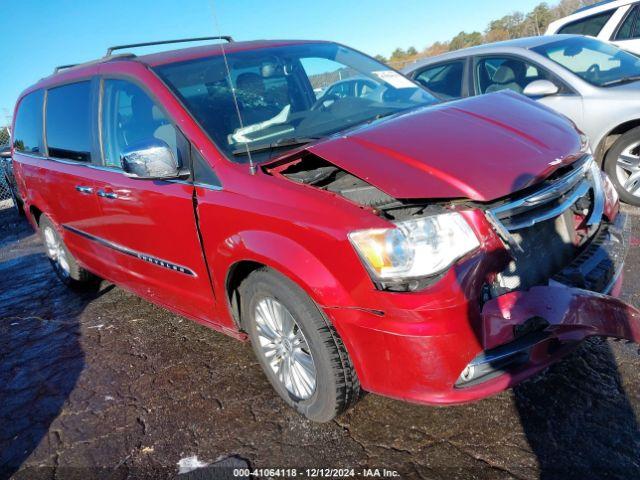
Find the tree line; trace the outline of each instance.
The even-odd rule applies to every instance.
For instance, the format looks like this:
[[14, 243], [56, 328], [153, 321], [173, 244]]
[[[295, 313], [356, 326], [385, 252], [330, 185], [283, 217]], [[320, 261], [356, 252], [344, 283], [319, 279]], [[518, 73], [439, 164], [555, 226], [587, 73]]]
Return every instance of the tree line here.
[[389, 58], [380, 55], [376, 55], [377, 59], [396, 68], [402, 68], [418, 59], [426, 57], [433, 56], [460, 49], [493, 42], [529, 36], [543, 35], [550, 23], [572, 13], [578, 8], [596, 3], [597, 0], [561, 0], [557, 5], [551, 6], [546, 2], [541, 3], [528, 13], [514, 12], [499, 19], [491, 21], [484, 32], [475, 31], [471, 32], [462, 31], [449, 41], [439, 41], [432, 44], [419, 51], [413, 46], [406, 49], [396, 48]]

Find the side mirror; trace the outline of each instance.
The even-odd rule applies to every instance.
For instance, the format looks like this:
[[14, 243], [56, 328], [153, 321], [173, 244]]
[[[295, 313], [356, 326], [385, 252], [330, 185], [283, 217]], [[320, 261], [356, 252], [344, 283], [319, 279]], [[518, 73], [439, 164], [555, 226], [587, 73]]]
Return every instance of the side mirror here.
[[559, 87], [552, 82], [548, 80], [535, 80], [527, 85], [523, 91], [523, 94], [529, 97], [538, 98], [554, 95], [559, 92]]
[[121, 154], [121, 165], [125, 173], [129, 177], [141, 179], [171, 179], [180, 177], [180, 169], [174, 153], [165, 141], [154, 139], [149, 141], [138, 143], [124, 150]]

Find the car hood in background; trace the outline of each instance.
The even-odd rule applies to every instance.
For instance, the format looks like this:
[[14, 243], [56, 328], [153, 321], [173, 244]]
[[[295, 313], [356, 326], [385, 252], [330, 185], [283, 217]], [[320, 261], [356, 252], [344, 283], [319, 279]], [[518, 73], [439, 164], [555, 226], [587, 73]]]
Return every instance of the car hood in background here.
[[580, 137], [571, 121], [516, 93], [498, 93], [416, 110], [396, 117], [392, 117], [309, 146], [307, 150], [372, 184], [394, 198], [405, 199], [467, 198], [479, 201], [491, 201], [538, 183], [560, 167], [577, 160], [580, 150]]

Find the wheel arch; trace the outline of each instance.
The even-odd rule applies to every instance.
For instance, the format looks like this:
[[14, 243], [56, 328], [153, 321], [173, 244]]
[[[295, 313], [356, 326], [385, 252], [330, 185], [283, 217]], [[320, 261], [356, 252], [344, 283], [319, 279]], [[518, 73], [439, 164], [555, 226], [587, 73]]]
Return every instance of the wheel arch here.
[[619, 137], [625, 133], [637, 127], [640, 127], [640, 118], [636, 118], [624, 122], [611, 129], [602, 137], [594, 154], [595, 158], [600, 166], [604, 165], [604, 160], [608, 152]]
[[240, 233], [237, 242], [223, 242], [227, 246], [234, 244], [233, 250], [222, 255], [217, 254], [215, 258], [226, 259], [223, 264], [213, 262], [212, 270], [219, 276], [213, 281], [220, 286], [224, 296], [224, 314], [229, 316], [234, 325], [241, 330], [238, 291], [240, 284], [254, 271], [260, 268], [268, 268], [287, 278], [301, 288], [320, 307], [324, 306], [347, 305], [350, 297], [347, 290], [326, 265], [310, 251], [290, 238], [270, 232], [253, 231]]

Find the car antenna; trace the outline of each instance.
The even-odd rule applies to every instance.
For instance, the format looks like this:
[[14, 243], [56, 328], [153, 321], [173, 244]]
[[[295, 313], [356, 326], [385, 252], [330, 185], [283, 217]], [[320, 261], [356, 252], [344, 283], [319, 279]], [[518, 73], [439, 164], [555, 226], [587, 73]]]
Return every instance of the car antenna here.
[[[244, 129], [244, 125], [235, 89], [232, 82], [232, 78], [224, 46], [224, 44], [220, 44], [228, 82], [231, 91], [234, 105], [241, 129]], [[257, 170], [252, 158], [251, 152], [247, 142], [245, 142], [246, 151], [249, 162], [249, 172], [254, 176]], [[221, 34], [221, 31], [216, 12], [215, 1], [211, 0], [211, 7], [215, 25], [218, 34]]]

